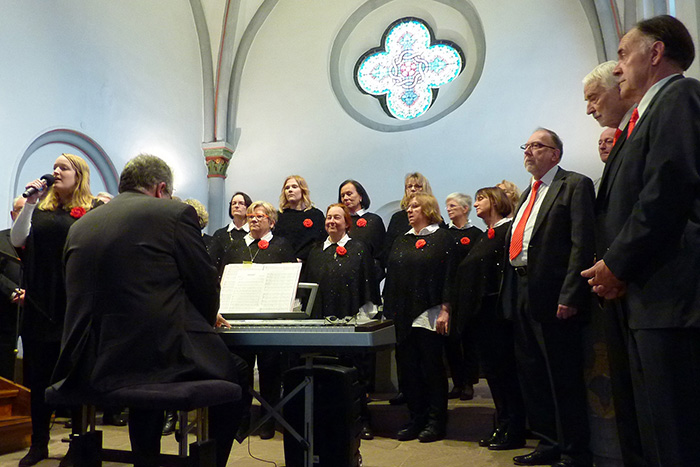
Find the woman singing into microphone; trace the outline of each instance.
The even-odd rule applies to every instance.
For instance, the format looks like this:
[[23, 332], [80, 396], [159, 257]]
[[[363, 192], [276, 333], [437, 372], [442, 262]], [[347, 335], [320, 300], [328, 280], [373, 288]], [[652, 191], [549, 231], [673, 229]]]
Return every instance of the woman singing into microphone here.
[[71, 154], [63, 154], [56, 159], [53, 168], [54, 184], [49, 188], [44, 180], [34, 180], [27, 185], [28, 189], [34, 187], [37, 191], [30, 195], [11, 230], [11, 241], [16, 248], [24, 248], [23, 261], [24, 267], [25, 301], [20, 333], [22, 337], [24, 357], [24, 380], [31, 390], [31, 408], [32, 430], [31, 447], [28, 454], [18, 462], [21, 467], [34, 465], [48, 457], [50, 421], [53, 409], [44, 402], [44, 391], [50, 384], [51, 377], [60, 349], [66, 305], [66, 297], [62, 271], [63, 267], [62, 258], [65, 242], [70, 226], [91, 209], [102, 203], [91, 196], [88, 164], [81, 158]]

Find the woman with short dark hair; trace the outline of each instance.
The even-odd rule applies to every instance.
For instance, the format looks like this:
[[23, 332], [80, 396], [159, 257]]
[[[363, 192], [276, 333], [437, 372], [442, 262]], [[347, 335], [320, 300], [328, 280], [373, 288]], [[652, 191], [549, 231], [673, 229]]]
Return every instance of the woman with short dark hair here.
[[339, 187], [338, 203], [343, 203], [348, 209], [352, 219], [349, 229], [348, 234], [351, 238], [359, 240], [365, 243], [370, 249], [370, 254], [376, 260], [377, 276], [380, 281], [384, 276], [380, 261], [383, 253], [386, 231], [382, 218], [376, 214], [372, 213], [368, 211], [371, 203], [370, 198], [364, 187], [358, 181], [349, 179], [341, 183]]
[[247, 209], [252, 203], [251, 198], [246, 193], [238, 191], [232, 195], [229, 205], [229, 215], [231, 222], [227, 225], [215, 231], [213, 235], [212, 247], [210, 251], [210, 255], [221, 275], [222, 265], [222, 255], [236, 237], [243, 237], [249, 230], [249, 226], [247, 222]]

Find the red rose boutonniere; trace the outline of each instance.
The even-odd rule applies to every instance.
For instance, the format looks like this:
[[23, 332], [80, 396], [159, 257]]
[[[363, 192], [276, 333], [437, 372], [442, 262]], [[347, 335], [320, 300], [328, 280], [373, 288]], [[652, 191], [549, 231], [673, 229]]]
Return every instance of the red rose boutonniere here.
[[339, 246], [336, 247], [336, 254], [340, 256], [343, 256], [347, 254], [347, 251], [345, 247], [339, 245]]
[[422, 249], [427, 243], [424, 239], [420, 239], [418, 240], [417, 240], [415, 245], [416, 249]]
[[82, 217], [82, 216], [86, 214], [86, 209], [80, 206], [76, 206], [78, 207], [73, 207], [70, 212], [70, 214], [73, 218], [78, 219]]
[[489, 239], [493, 239], [495, 236], [495, 230], [493, 228], [489, 228], [487, 232], [487, 235]]
[[263, 239], [262, 239], [258, 241], [258, 247], [260, 250], [264, 250], [268, 248], [269, 246], [269, 242]]
[[367, 221], [363, 218], [361, 218], [357, 220], [356, 225], [361, 228], [366, 226], [367, 225]]
[[313, 222], [311, 219], [307, 218], [303, 221], [303, 226], [307, 228], [311, 228], [313, 226]]
[[471, 241], [469, 237], [463, 237], [460, 239], [460, 243], [463, 245], [469, 245]]

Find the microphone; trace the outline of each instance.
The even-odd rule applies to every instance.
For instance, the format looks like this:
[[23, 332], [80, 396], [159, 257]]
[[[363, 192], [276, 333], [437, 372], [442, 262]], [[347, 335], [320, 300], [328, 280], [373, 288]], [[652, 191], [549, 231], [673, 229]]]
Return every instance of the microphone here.
[[[54, 183], [55, 179], [53, 175], [49, 174], [46, 174], [42, 176], [41, 175], [40, 180], [43, 180], [46, 184], [46, 188], [50, 187]], [[32, 195], [40, 191], [34, 187], [29, 187], [31, 188], [26, 189], [23, 194], [22, 197], [27, 198]]]

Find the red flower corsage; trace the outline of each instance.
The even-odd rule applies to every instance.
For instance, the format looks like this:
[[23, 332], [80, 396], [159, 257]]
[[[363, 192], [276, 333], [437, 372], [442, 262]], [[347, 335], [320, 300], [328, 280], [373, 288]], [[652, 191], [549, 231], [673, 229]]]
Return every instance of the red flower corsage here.
[[493, 228], [489, 228], [487, 232], [487, 235], [489, 239], [493, 239], [495, 235], [495, 230]]
[[460, 243], [463, 245], [467, 245], [470, 244], [471, 241], [469, 237], [463, 237], [460, 239]]
[[262, 239], [258, 241], [258, 247], [260, 250], [264, 250], [268, 248], [269, 246], [269, 242], [263, 239]]
[[357, 220], [356, 225], [359, 227], [364, 227], [367, 225], [367, 221], [363, 218], [361, 218]]
[[84, 215], [86, 214], [86, 209], [80, 206], [76, 206], [78, 207], [73, 207], [70, 212], [70, 215], [74, 218], [78, 219]]
[[338, 245], [336, 248], [336, 254], [342, 256], [346, 255], [347, 251], [345, 247]]
[[421, 239], [417, 240], [415, 245], [416, 249], [420, 249], [424, 247], [427, 243], [424, 239]]
[[303, 226], [307, 228], [311, 228], [313, 226], [313, 222], [311, 219], [307, 218], [303, 221]]

